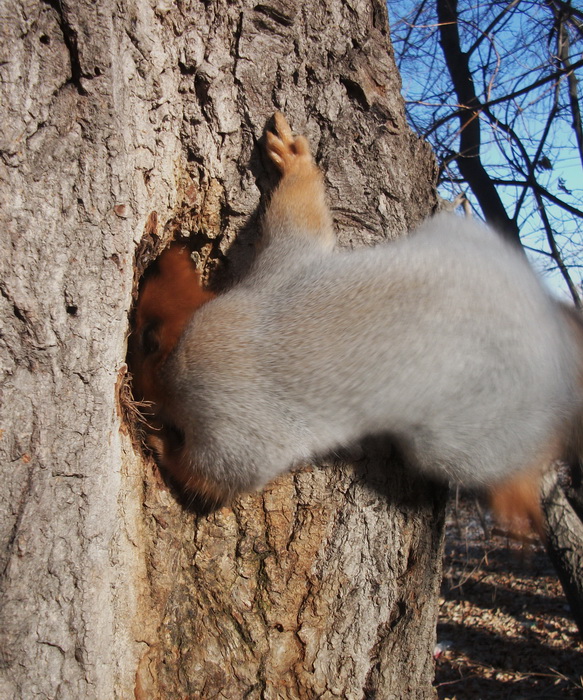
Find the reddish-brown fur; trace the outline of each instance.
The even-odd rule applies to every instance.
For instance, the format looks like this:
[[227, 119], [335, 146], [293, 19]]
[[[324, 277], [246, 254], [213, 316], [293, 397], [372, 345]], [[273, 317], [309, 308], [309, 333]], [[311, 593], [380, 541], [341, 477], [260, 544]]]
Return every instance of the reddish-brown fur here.
[[155, 270], [147, 276], [140, 290], [135, 316], [134, 328], [130, 342], [130, 367], [132, 372], [134, 396], [138, 400], [152, 405], [146, 408], [151, 430], [147, 441], [162, 465], [178, 483], [190, 492], [194, 492], [210, 503], [223, 502], [223, 496], [211, 482], [195, 475], [188, 466], [181, 441], [157, 418], [168, 399], [160, 374], [162, 366], [176, 345], [193, 313], [205, 303], [216, 296], [203, 289], [200, 276], [185, 245], [173, 242], [160, 256], [155, 264]]
[[498, 521], [512, 531], [519, 535], [524, 535], [533, 528], [539, 536], [544, 537], [544, 523], [540, 501], [540, 487], [543, 470], [548, 467], [548, 462], [544, 460], [539, 468], [523, 472], [509, 480], [498, 484], [490, 490], [490, 505]]
[[131, 342], [131, 363], [135, 399], [162, 405], [166, 397], [164, 389], [159, 380], [159, 370], [178, 341], [186, 325], [194, 312], [215, 296], [202, 288], [200, 276], [191, 258], [187, 247], [179, 243], [173, 243], [160, 256], [156, 262], [157, 271], [147, 277], [141, 288], [136, 309], [135, 322]]

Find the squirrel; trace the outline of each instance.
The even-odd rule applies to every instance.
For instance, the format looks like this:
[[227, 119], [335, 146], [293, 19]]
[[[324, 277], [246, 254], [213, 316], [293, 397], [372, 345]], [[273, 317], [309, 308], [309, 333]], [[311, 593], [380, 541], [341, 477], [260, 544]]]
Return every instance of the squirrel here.
[[205, 292], [187, 250], [176, 243], [160, 256], [158, 273], [146, 280], [137, 303], [134, 335], [135, 361], [132, 365], [138, 395], [152, 402], [157, 428], [150, 440], [161, 464], [182, 487], [216, 507], [229, 503], [238, 493], [257, 489], [281, 473], [315, 457], [355, 443], [368, 436], [387, 436], [400, 447], [407, 463], [426, 474], [489, 490], [494, 507], [505, 517], [518, 510], [539, 527], [538, 483], [545, 466], [564, 455], [578, 440], [581, 420], [581, 325], [573, 312], [549, 297], [520, 250], [483, 225], [452, 215], [438, 215], [402, 239], [352, 251], [335, 250], [335, 236], [322, 176], [304, 136], [294, 136], [282, 113], [275, 113], [273, 129], [266, 132], [266, 154], [282, 175], [264, 214], [262, 246], [247, 276], [221, 296]]

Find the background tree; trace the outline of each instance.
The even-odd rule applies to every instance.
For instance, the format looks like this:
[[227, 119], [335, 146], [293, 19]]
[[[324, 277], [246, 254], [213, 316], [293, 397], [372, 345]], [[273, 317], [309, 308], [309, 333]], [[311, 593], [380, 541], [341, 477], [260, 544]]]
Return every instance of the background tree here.
[[583, 37], [583, 12], [563, 0], [518, 0], [458, 4], [457, 0], [414, 1], [390, 5], [393, 15], [393, 37], [404, 82], [408, 117], [415, 130], [430, 141], [439, 160], [441, 189], [449, 198], [464, 188], [484, 219], [512, 238], [520, 237], [526, 249], [534, 253], [533, 260], [543, 270], [558, 269], [574, 302], [581, 306], [581, 247], [583, 138], [577, 73], [583, 69], [583, 59], [578, 58]]
[[204, 517], [184, 509], [150, 462], [131, 443], [123, 413], [129, 406], [124, 362], [129, 313], [138, 273], [172, 236], [188, 236], [217, 285], [246, 263], [262, 196], [274, 181], [258, 146], [268, 116], [281, 107], [295, 128], [307, 134], [324, 169], [341, 245], [359, 245], [404, 233], [435, 207], [433, 159], [427, 147], [408, 130], [389, 40], [385, 5], [379, 0], [282, 3], [217, 0], [9, 1], [0, 6], [0, 71], [1, 321], [2, 395], [0, 547], [1, 627], [0, 696], [8, 698], [228, 698], [373, 697], [425, 698], [431, 695], [432, 662], [443, 518], [443, 492], [405, 473], [375, 444], [351, 467], [306, 468], [238, 501], [233, 507]]
[[[419, 0], [391, 6], [395, 18], [393, 25], [394, 40], [407, 96], [407, 116], [417, 132], [430, 140], [438, 157], [440, 170], [439, 180], [445, 195], [451, 197], [466, 187], [484, 219], [529, 252], [534, 263], [547, 270], [558, 270], [574, 304], [581, 309], [581, 257], [583, 213], [583, 130], [577, 72], [583, 71], [583, 59], [578, 58], [583, 41], [583, 12], [568, 0], [516, 0], [458, 4], [457, 0]], [[561, 485], [555, 477], [544, 481], [543, 503], [548, 529], [547, 549], [559, 575], [579, 629], [583, 635], [583, 476], [580, 455], [574, 455], [569, 465], [570, 479]]]

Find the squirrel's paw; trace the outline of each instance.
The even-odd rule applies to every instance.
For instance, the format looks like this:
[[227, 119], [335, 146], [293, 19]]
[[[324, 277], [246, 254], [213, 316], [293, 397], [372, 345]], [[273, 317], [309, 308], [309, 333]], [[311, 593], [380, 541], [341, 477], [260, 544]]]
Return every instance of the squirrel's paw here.
[[267, 154], [283, 175], [294, 173], [298, 173], [304, 168], [312, 169], [314, 165], [308, 142], [304, 136], [294, 136], [285, 118], [281, 112], [276, 112], [274, 116], [275, 132], [266, 132]]

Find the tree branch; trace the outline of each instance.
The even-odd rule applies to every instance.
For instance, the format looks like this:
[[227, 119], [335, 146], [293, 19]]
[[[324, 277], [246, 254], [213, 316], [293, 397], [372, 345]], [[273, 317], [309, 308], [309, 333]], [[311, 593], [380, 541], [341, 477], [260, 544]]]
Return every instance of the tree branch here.
[[[569, 33], [566, 24], [569, 17], [569, 7], [558, 10], [553, 3], [552, 8], [555, 14], [557, 25], [557, 49], [558, 58], [565, 69], [571, 69], [570, 54], [570, 46]], [[576, 137], [580, 158], [583, 166], [583, 132], [578, 92], [578, 84], [575, 72], [571, 70], [568, 74], [568, 88], [569, 99], [572, 117], [572, 124]]]
[[[562, 68], [536, 81], [525, 87], [497, 98], [481, 103], [481, 107], [490, 107], [505, 102], [509, 101], [523, 94], [525, 94], [551, 81], [562, 77], [582, 67], [583, 67], [583, 58], [571, 64], [569, 68]], [[425, 139], [446, 122], [454, 118], [461, 116], [467, 108], [463, 106], [458, 109], [436, 121], [432, 124], [430, 129], [422, 134]]]
[[543, 223], [545, 232], [552, 257], [565, 281], [575, 305], [578, 309], [582, 309], [582, 304], [581, 297], [576, 286], [573, 281], [567, 267], [564, 262], [560, 251], [557, 245], [554, 233], [543, 202], [541, 197], [536, 191], [534, 192], [539, 214]]
[[440, 42], [456, 94], [458, 103], [464, 107], [458, 111], [461, 125], [459, 151], [456, 161], [462, 175], [466, 180], [477, 199], [484, 214], [486, 221], [496, 228], [507, 238], [515, 243], [520, 244], [519, 232], [516, 222], [509, 217], [496, 189], [482, 164], [480, 152], [481, 140], [479, 114], [483, 107], [476, 95], [468, 57], [461, 49], [458, 27], [457, 0], [437, 0], [437, 8], [440, 36]]
[[[500, 178], [492, 178], [493, 184], [503, 186], [513, 186], [523, 188], [529, 187], [537, 191], [546, 199], [570, 213], [579, 218], [583, 218], [583, 210], [577, 208], [569, 204], [550, 192], [536, 181], [531, 181], [528, 179], [521, 180]], [[466, 184], [465, 178], [454, 178], [448, 177], [447, 181], [457, 184]]]
[[514, 6], [518, 5], [521, 0], [512, 0], [490, 23], [481, 33], [479, 37], [472, 45], [467, 52], [468, 57], [472, 55], [486, 37], [488, 37], [491, 32], [496, 26], [507, 14]]

